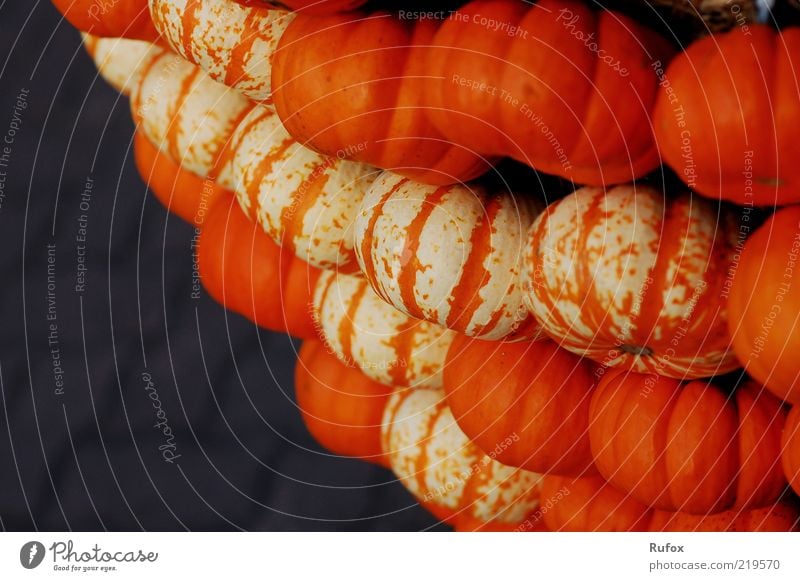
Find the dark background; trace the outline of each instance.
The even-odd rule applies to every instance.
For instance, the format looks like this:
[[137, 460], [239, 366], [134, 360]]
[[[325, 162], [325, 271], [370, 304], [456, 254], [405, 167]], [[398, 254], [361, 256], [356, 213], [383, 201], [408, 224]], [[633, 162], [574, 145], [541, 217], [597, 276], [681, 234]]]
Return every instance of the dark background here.
[[[235, 315], [226, 313], [206, 295], [192, 300], [192, 228], [166, 213], [138, 178], [130, 155], [133, 129], [127, 102], [100, 80], [76, 33], [46, 0], [0, 0], [0, 148], [8, 132], [19, 91], [29, 90], [21, 125], [13, 140], [0, 213], [0, 525], [7, 530], [420, 530], [439, 526], [387, 471], [355, 460], [328, 456], [307, 434], [293, 401], [292, 376], [297, 345], [286, 337], [262, 331]], [[177, 461], [165, 463], [157, 447], [164, 442], [141, 374], [149, 372], [175, 436]], [[55, 306], [58, 345], [49, 345], [47, 244], [55, 244]], [[86, 291], [76, 292], [78, 217], [86, 212]], [[51, 348], [58, 347], [64, 382], [63, 394], [57, 394]], [[88, 177], [94, 181], [89, 210], [82, 211], [79, 204]]]

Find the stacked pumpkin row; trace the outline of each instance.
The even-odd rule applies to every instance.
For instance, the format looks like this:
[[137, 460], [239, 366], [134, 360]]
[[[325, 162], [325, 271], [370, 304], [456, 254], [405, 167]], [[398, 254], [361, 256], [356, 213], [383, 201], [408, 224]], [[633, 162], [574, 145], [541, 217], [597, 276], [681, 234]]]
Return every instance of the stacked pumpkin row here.
[[[330, 159], [305, 149], [289, 135], [268, 105], [258, 104], [224, 88], [159, 48], [142, 47], [132, 100], [152, 162], [179, 162], [184, 169], [235, 191], [243, 210], [262, 225], [273, 241], [272, 264], [290, 264], [277, 280], [256, 280], [266, 266], [241, 263], [246, 247], [228, 248], [227, 226], [213, 230], [211, 216], [202, 229], [212, 267], [204, 282], [212, 286], [238, 264], [245, 297], [235, 300], [230, 281], [216, 296], [260, 322], [268, 320], [265, 297], [282, 295], [293, 272], [295, 289], [277, 314], [308, 332], [320, 334], [326, 348], [345, 362], [345, 370], [390, 386], [410, 388], [371, 408], [369, 418], [383, 417], [380, 451], [413, 492], [438, 515], [466, 528], [485, 525], [537, 528], [543, 515], [570, 515], [571, 524], [547, 521], [549, 528], [747, 527], [791, 527], [792, 506], [748, 512], [779, 501], [786, 483], [779, 461], [785, 409], [756, 384], [728, 391], [703, 382], [680, 383], [679, 379], [710, 376], [739, 366], [730, 351], [726, 309], [715, 302], [738, 287], [726, 285], [727, 271], [741, 269], [747, 251], [736, 259], [741, 229], [732, 214], [720, 220], [714, 207], [687, 196], [665, 201], [661, 192], [642, 186], [621, 186], [607, 190], [584, 188], [542, 210], [543, 203], [517, 192], [491, 190], [479, 185], [430, 186], [336, 156]], [[785, 429], [786, 473], [793, 478], [792, 457], [794, 431]], [[338, 378], [327, 360], [322, 381], [341, 388], [352, 383]], [[331, 402], [333, 413], [357, 412], [352, 398]], [[564, 490], [595, 491], [573, 506]], [[134, 69], [105, 66], [108, 77], [122, 79]], [[236, 209], [220, 201], [213, 212], [230, 220]], [[315, 319], [309, 321], [303, 300], [313, 295]], [[247, 285], [272, 283], [279, 292], [268, 294]], [[317, 355], [300, 358], [328, 360], [313, 343], [303, 348]], [[661, 515], [657, 509], [722, 516]], [[654, 372], [648, 375], [605, 370], [608, 366]], [[471, 340], [467, 335], [496, 340], [513, 336], [522, 343]], [[591, 521], [613, 505], [619, 503], [610, 519]], [[325, 270], [324, 274], [298, 263], [293, 254]], [[562, 345], [539, 340], [541, 329]], [[556, 497], [561, 510], [542, 511]], [[303, 381], [304, 367], [298, 369], [298, 399]], [[560, 347], [589, 357], [583, 360]]]

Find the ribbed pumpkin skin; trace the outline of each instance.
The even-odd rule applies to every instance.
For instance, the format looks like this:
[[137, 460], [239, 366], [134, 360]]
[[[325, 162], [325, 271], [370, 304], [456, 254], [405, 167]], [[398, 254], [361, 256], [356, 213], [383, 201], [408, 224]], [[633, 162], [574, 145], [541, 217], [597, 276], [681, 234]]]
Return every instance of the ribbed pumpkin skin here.
[[775, 502], [787, 484], [780, 465], [780, 439], [786, 413], [779, 400], [753, 382], [738, 388], [732, 398], [716, 386], [698, 381], [686, 383], [660, 376], [614, 370], [605, 374], [593, 396], [590, 409], [590, 442], [597, 469], [611, 484], [645, 504], [665, 510], [702, 514], [719, 512], [733, 508], [741, 509], [758, 508]]
[[550, 502], [551, 508], [542, 514], [542, 518], [549, 529], [555, 531], [591, 532], [614, 531], [692, 532], [788, 532], [796, 529], [800, 514], [796, 501], [783, 501], [760, 508], [747, 510], [737, 509], [706, 515], [697, 515], [652, 509], [610, 486], [600, 477], [580, 478], [574, 479], [547, 475], [542, 479], [541, 501], [544, 505], [551, 499], [558, 498], [558, 502]]
[[693, 515], [685, 513], [672, 513], [661, 511], [654, 511], [649, 530], [665, 532], [797, 532], [800, 515], [796, 502], [780, 502], [769, 506], [750, 510], [732, 510], [709, 515]]
[[542, 514], [542, 519], [549, 530], [571, 532], [614, 532], [647, 531], [652, 515], [652, 509], [608, 485], [603, 478], [598, 476], [575, 478], [547, 474], [542, 481], [541, 499], [544, 504], [550, 499], [559, 499], [551, 503], [551, 508]]
[[245, 6], [264, 6], [276, 9], [284, 9], [315, 14], [327, 14], [335, 12], [343, 12], [355, 10], [366, 2], [366, 0], [232, 0], [232, 1]]
[[286, 29], [273, 56], [272, 86], [274, 104], [287, 131], [300, 142], [327, 155], [343, 156], [383, 168], [424, 183], [446, 184], [473, 179], [488, 169], [490, 164], [474, 153], [447, 142], [427, 118], [423, 110], [427, 96], [431, 91], [426, 65], [426, 48], [431, 42], [437, 25], [431, 21], [400, 20], [382, 14], [374, 15], [344, 14], [320, 17], [299, 14]]
[[233, 194], [210, 180], [204, 180], [194, 174], [183, 169], [166, 155], [155, 147], [143, 133], [137, 131], [134, 137], [134, 157], [138, 172], [155, 196], [167, 210], [197, 227], [201, 227], [209, 210], [220, 196]]
[[452, 331], [429, 322], [412, 318], [383, 301], [373, 291], [364, 278], [324, 270], [314, 290], [314, 316], [327, 347], [346, 365], [356, 365], [369, 377], [384, 384], [399, 387], [441, 388], [442, 369], [449, 346], [455, 335]]
[[448, 408], [442, 390], [416, 390], [400, 389], [393, 394], [385, 410], [382, 431], [383, 450], [388, 454], [391, 467], [397, 476], [414, 496], [439, 519], [468, 529], [489, 526], [519, 525], [538, 506], [541, 475], [516, 468], [510, 468], [482, 453], [460, 430]]
[[796, 493], [800, 494], [800, 407], [795, 406], [791, 410], [788, 415], [781, 439], [782, 453], [781, 459], [784, 473], [790, 484]]
[[253, 100], [271, 103], [271, 57], [284, 30], [293, 18], [292, 14], [268, 9], [263, 6], [244, 7], [230, 0], [149, 0], [154, 25], [173, 49], [187, 60], [205, 70], [211, 78], [235, 89]]
[[800, 77], [800, 28], [787, 28], [781, 34], [766, 26], [755, 24], [744, 28], [736, 26], [729, 32], [704, 38], [692, 44], [672, 62], [665, 75], [671, 91], [663, 90], [654, 111], [655, 133], [663, 158], [695, 190], [707, 196], [743, 204], [778, 205], [800, 201], [800, 170], [796, 162], [800, 154], [800, 145], [796, 138], [796, 121], [800, 115], [800, 97], [796, 80]]
[[787, 207], [775, 213], [747, 239], [736, 267], [728, 301], [730, 315], [729, 328], [733, 338], [732, 345], [737, 357], [748, 373], [779, 397], [795, 404], [800, 404], [800, 367], [797, 360], [800, 346], [800, 283], [797, 279], [800, 272], [800, 207]]
[[518, 337], [530, 337], [538, 334], [538, 325], [524, 307], [518, 279], [527, 230], [537, 211], [537, 204], [531, 199], [506, 193], [491, 194], [478, 185], [431, 186], [419, 183], [386, 171], [374, 183], [364, 198], [354, 223], [356, 255], [362, 271], [377, 294], [392, 305], [413, 317], [430, 321], [468, 335], [497, 339], [513, 334]]
[[157, 41], [158, 33], [153, 25], [148, 8], [148, 0], [117, 0], [102, 2], [98, 0], [52, 0], [53, 4], [76, 29], [100, 37], [126, 38], [150, 41]]
[[707, 377], [736, 369], [739, 365], [729, 345], [726, 307], [723, 292], [728, 271], [733, 261], [737, 229], [732, 213], [720, 211], [700, 198], [683, 195], [671, 200], [649, 186], [624, 185], [604, 190], [587, 186], [550, 205], [535, 221], [530, 230], [522, 281], [527, 305], [547, 334], [563, 347], [605, 365], [682, 378]]
[[[468, 3], [443, 23], [436, 35], [429, 58], [428, 75], [441, 79], [430, 101], [429, 117], [449, 140], [488, 155], [510, 156], [539, 170], [585, 184], [595, 185], [625, 182], [655, 169], [660, 164], [650, 120], [658, 88], [653, 62], [669, 60], [673, 51], [664, 39], [625, 16], [604, 10], [593, 12], [587, 4], [568, 0], [543, 0], [533, 5], [512, 0], [482, 0]], [[488, 17], [506, 26], [493, 31], [483, 20]]]
[[304, 423], [317, 442], [333, 453], [364, 460], [388, 467], [388, 462], [381, 449], [381, 422], [385, 408], [393, 389], [371, 380], [356, 368], [344, 365], [333, 355], [328, 352], [324, 344], [318, 340], [303, 341], [295, 368], [295, 395]]
[[202, 229], [198, 245], [199, 269], [202, 283], [209, 294], [227, 309], [245, 316], [258, 325], [274, 331], [287, 333], [298, 338], [307, 339], [318, 337], [311, 313], [312, 291], [321, 272], [274, 244], [257, 225], [249, 221], [232, 196], [222, 196], [208, 214]]
[[526, 342], [503, 342], [483, 341], [457, 335], [450, 347], [443, 372], [444, 386], [453, 415], [466, 435], [485, 452], [504, 464], [542, 473], [568, 474], [593, 473], [593, 461], [589, 441], [589, 406], [595, 382], [594, 365], [562, 349], [550, 341]]

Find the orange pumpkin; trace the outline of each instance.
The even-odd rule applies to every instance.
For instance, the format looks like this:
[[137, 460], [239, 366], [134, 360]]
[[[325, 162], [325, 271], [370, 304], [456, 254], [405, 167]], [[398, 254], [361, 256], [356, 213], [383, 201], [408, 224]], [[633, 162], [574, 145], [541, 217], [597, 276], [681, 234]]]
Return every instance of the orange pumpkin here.
[[346, 366], [330, 353], [320, 340], [307, 340], [302, 343], [295, 369], [295, 390], [297, 402], [305, 424], [311, 434], [321, 445], [335, 454], [362, 459], [388, 467], [388, 462], [381, 449], [381, 423], [385, 407], [392, 392], [392, 388], [370, 380], [356, 368]]
[[541, 518], [551, 531], [638, 531], [695, 532], [762, 531], [785, 532], [796, 530], [800, 513], [795, 499], [784, 500], [761, 508], [746, 510], [736, 509], [708, 515], [696, 515], [680, 512], [671, 512], [653, 509], [615, 489], [599, 477], [573, 479], [547, 475], [542, 480], [541, 502], [551, 507], [546, 511], [542, 511]]
[[376, 381], [397, 387], [440, 388], [442, 383], [442, 369], [454, 332], [427, 321], [414, 319], [381, 300], [364, 278], [325, 270], [320, 276], [314, 292], [314, 315], [325, 343], [345, 365], [358, 365], [364, 374]]
[[591, 532], [640, 531], [648, 530], [653, 510], [644, 504], [608, 485], [602, 477], [596, 476], [574, 478], [547, 474], [542, 481], [541, 502], [550, 508], [541, 512], [540, 517], [550, 531]]
[[119, 37], [151, 41], [156, 41], [160, 36], [154, 27], [151, 19], [147, 0], [51, 0], [55, 6], [74, 27], [81, 31], [100, 37]]
[[468, 3], [444, 21], [427, 56], [427, 75], [441, 80], [432, 92], [428, 112], [430, 118], [448, 140], [489, 156], [510, 156], [541, 171], [590, 185], [620, 183], [644, 175], [660, 164], [649, 117], [657, 95], [656, 63], [666, 63], [674, 51], [662, 37], [624, 15], [605, 10], [593, 11], [587, 4], [571, 0], [542, 0], [534, 4], [512, 0], [479, 0]]
[[450, 346], [443, 371], [443, 383], [452, 412], [464, 433], [488, 455], [504, 464], [542, 473], [577, 474], [594, 471], [588, 431], [590, 399], [596, 379], [592, 363], [560, 348], [552, 341], [524, 342], [503, 342], [483, 341], [457, 335]]
[[716, 385], [697, 381], [682, 383], [678, 380], [656, 375], [613, 370], [605, 374], [593, 396], [590, 408], [590, 442], [597, 469], [611, 484], [643, 503], [665, 510], [702, 514], [767, 506], [778, 499], [787, 484], [780, 463], [780, 439], [786, 413], [780, 401], [754, 382], [748, 382], [729, 395]]
[[693, 515], [685, 513], [673, 513], [655, 510], [650, 525], [650, 530], [665, 532], [790, 532], [797, 531], [800, 524], [800, 513], [796, 501], [784, 501], [760, 508], [748, 510], [732, 510], [710, 515]]
[[685, 194], [671, 200], [651, 186], [627, 185], [607, 189], [584, 187], [551, 205], [532, 223], [522, 277], [527, 305], [547, 333], [563, 347], [605, 365], [681, 378], [708, 377], [736, 369], [739, 363], [730, 348], [724, 292], [726, 275], [733, 261], [737, 227], [732, 212], [720, 210], [703, 199]]
[[153, 193], [166, 209], [188, 222], [198, 227], [202, 225], [207, 213], [217, 198], [225, 193], [232, 194], [229, 190], [220, 187], [211, 179], [204, 180], [194, 174], [183, 169], [170, 158], [154, 146], [142, 132], [136, 131], [134, 138], [134, 157], [138, 172]]
[[781, 398], [800, 405], [800, 366], [797, 362], [797, 356], [800, 351], [800, 241], [800, 206], [781, 209], [770, 217], [745, 243], [738, 262], [731, 270], [733, 275], [728, 302], [730, 332], [733, 338], [732, 346], [740, 362], [752, 376]]
[[210, 295], [226, 308], [242, 315], [261, 326], [274, 331], [285, 332], [296, 337], [307, 339], [317, 337], [311, 311], [312, 291], [321, 272], [279, 248], [255, 223], [249, 221], [233, 196], [221, 196], [208, 213], [198, 241], [199, 269], [202, 283]]
[[788, 415], [781, 439], [782, 451], [782, 464], [785, 476], [796, 493], [800, 494], [800, 407], [794, 406]]
[[487, 160], [467, 149], [448, 143], [421, 110], [430, 91], [426, 48], [432, 41], [437, 26], [432, 20], [414, 21], [397, 19], [385, 14], [366, 16], [353, 13], [316, 17], [301, 13], [288, 25], [273, 55], [272, 84], [274, 104], [287, 131], [297, 140], [311, 148], [331, 156], [365, 162], [424, 183], [445, 184], [469, 180], [490, 168]]
[[662, 156], [692, 189], [712, 198], [718, 198], [746, 205], [777, 205], [800, 201], [800, 169], [796, 161], [800, 154], [800, 145], [796, 138], [796, 121], [800, 116], [800, 94], [797, 83], [800, 72], [800, 28], [788, 28], [779, 33], [769, 26], [753, 24], [747, 27], [736, 27], [727, 33], [706, 37], [692, 44], [669, 65], [654, 112], [655, 133]]

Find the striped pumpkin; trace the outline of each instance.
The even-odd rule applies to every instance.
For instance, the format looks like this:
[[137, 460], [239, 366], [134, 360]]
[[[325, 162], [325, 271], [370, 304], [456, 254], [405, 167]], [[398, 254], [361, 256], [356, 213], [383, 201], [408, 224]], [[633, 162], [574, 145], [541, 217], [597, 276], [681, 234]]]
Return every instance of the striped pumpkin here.
[[148, 0], [50, 0], [75, 29], [100, 37], [123, 38], [144, 40], [149, 42], [156, 41], [159, 35], [152, 22], [148, 8]]
[[754, 382], [747, 383], [730, 394], [716, 385], [699, 381], [684, 382], [652, 374], [640, 374], [617, 369], [606, 373], [595, 391], [590, 405], [589, 436], [592, 453], [598, 470], [611, 484], [647, 505], [665, 510], [704, 514], [733, 509], [757, 508], [776, 502], [787, 483], [780, 465], [781, 439], [786, 413], [779, 400]]
[[274, 111], [263, 107], [254, 107], [232, 134], [229, 152], [230, 174], [227, 178], [235, 188], [241, 206], [265, 231], [274, 241], [314, 266], [354, 273], [358, 268], [353, 247], [353, 223], [358, 212], [359, 204], [377, 174], [373, 168], [364, 164], [326, 157], [302, 146], [288, 135]]
[[147, 68], [149, 62], [165, 53], [164, 49], [149, 42], [116, 38], [102, 38], [83, 33], [82, 37], [84, 47], [92, 58], [101, 77], [117, 91], [127, 96], [133, 88], [138, 86], [142, 71]]
[[787, 532], [796, 530], [800, 513], [796, 502], [789, 500], [779, 502], [761, 508], [746, 510], [737, 509], [708, 515], [696, 515], [652, 509], [610, 486], [600, 477], [578, 478], [574, 479], [547, 475], [542, 480], [541, 503], [549, 509], [542, 512], [542, 518], [549, 530], [579, 532], [636, 531], [691, 532], [733, 532], [756, 531]]
[[314, 293], [314, 315], [327, 346], [346, 364], [359, 366], [364, 374], [376, 381], [389, 385], [398, 386], [437, 388], [442, 386], [442, 368], [448, 348], [454, 337], [453, 332], [437, 325], [412, 318], [384, 302], [373, 292], [366, 279], [324, 270]]
[[729, 346], [726, 306], [723, 293], [726, 275], [733, 258], [737, 229], [732, 216], [701, 199], [683, 195], [675, 199], [665, 199], [664, 194], [648, 186], [623, 185], [606, 191], [588, 186], [549, 206], [535, 221], [530, 231], [522, 279], [527, 305], [546, 332], [563, 347], [605, 365], [681, 378], [707, 377], [736, 369], [739, 364]]
[[160, 33], [175, 51], [207, 72], [211, 78], [234, 88], [243, 94], [257, 101], [271, 102], [271, 56], [284, 30], [294, 16], [287, 12], [258, 7], [246, 7], [227, 0], [149, 0], [153, 22]]
[[549, 340], [530, 342], [485, 341], [457, 335], [450, 346], [443, 373], [443, 381], [448, 403], [461, 428], [474, 443], [503, 463], [536, 472], [576, 475], [595, 472], [589, 440], [589, 408], [598, 373], [591, 361], [568, 352]]
[[416, 498], [438, 518], [457, 525], [466, 523], [480, 525], [493, 522], [515, 526], [522, 523], [539, 504], [541, 475], [516, 468], [508, 467], [484, 454], [461, 432], [452, 415], [440, 390], [401, 390], [392, 395], [384, 413], [382, 431], [383, 448], [396, 475]]
[[492, 195], [482, 187], [457, 185], [437, 187], [418, 183], [386, 171], [376, 180], [363, 200], [355, 222], [355, 244], [359, 265], [377, 294], [392, 305], [413, 317], [427, 320], [471, 336], [498, 339], [513, 334], [529, 338], [538, 332], [537, 325], [523, 304], [523, 294], [518, 282], [526, 232], [537, 211], [536, 201], [525, 197], [516, 198], [508, 193]]

